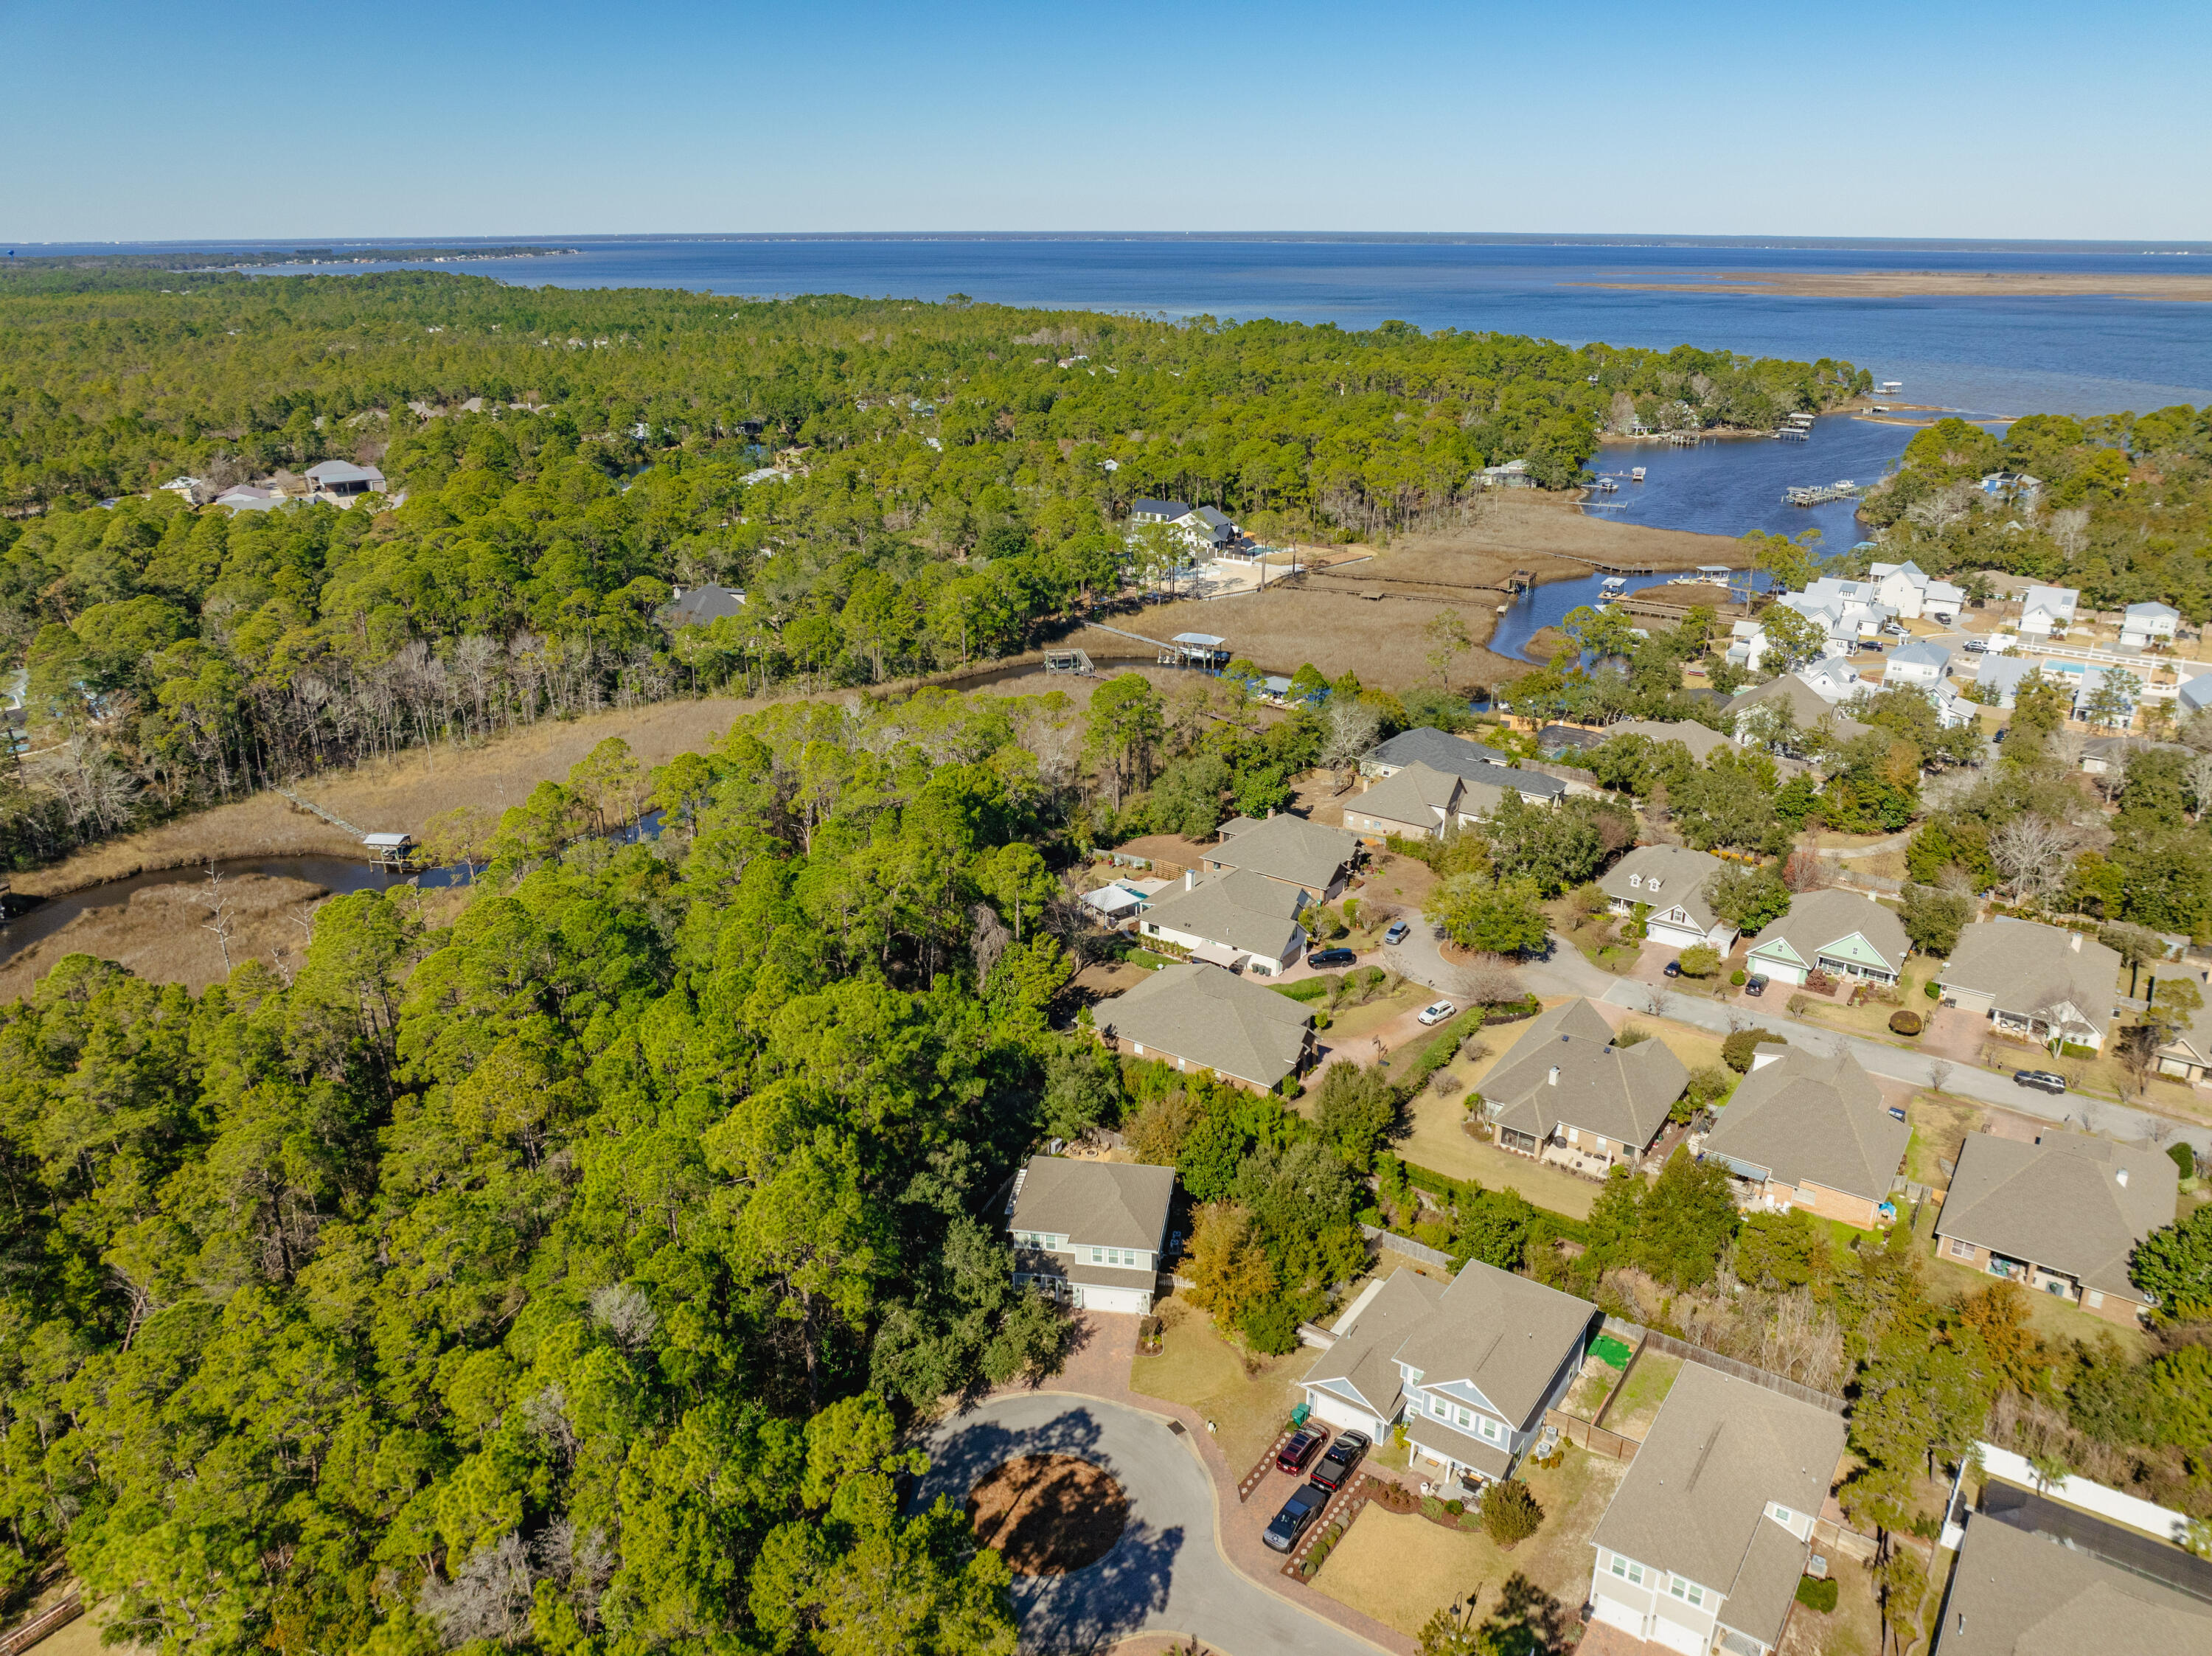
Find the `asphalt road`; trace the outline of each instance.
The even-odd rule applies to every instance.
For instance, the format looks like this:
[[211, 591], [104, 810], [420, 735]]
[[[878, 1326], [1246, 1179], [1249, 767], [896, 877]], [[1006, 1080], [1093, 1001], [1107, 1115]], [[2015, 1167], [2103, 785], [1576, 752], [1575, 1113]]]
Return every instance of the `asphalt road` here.
[[1097, 1563], [1062, 1576], [1016, 1577], [1012, 1591], [1025, 1652], [1088, 1651], [1146, 1630], [1189, 1635], [1231, 1656], [1377, 1656], [1378, 1647], [1264, 1590], [1231, 1567], [1217, 1544], [1214, 1488], [1192, 1447], [1157, 1418], [1108, 1401], [1060, 1393], [993, 1399], [944, 1423], [927, 1441], [933, 1469], [921, 1482], [917, 1496], [925, 1502], [942, 1494], [959, 1504], [983, 1474], [1010, 1458], [1030, 1453], [1065, 1453], [1095, 1462], [1116, 1478], [1130, 1501], [1130, 1521], [1117, 1545]]

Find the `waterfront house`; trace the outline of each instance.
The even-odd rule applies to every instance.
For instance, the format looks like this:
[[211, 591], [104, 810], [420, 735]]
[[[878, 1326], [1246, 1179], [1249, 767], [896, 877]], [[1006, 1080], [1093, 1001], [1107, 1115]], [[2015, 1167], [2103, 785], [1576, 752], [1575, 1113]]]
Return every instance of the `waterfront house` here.
[[1008, 1221], [1014, 1248], [1013, 1281], [1086, 1311], [1149, 1314], [1169, 1242], [1168, 1228], [1176, 1186], [1174, 1168], [1040, 1156], [1033, 1156], [1018, 1175], [1008, 1205]]
[[1217, 966], [1186, 963], [1163, 968], [1126, 992], [1099, 1004], [1093, 1016], [1102, 1038], [1133, 1057], [1165, 1063], [1182, 1072], [1208, 1072], [1257, 1091], [1272, 1089], [1303, 1068], [1313, 1055], [1312, 1012], [1298, 1003]]
[[[1931, 1656], [2054, 1656], [2057, 1653], [2102, 1653], [2106, 1656], [2177, 1656], [2180, 1652], [2212, 1650], [2212, 1604], [2202, 1595], [2166, 1584], [2190, 1560], [2179, 1549], [2125, 1537], [2132, 1562], [2114, 1562], [2081, 1545], [1995, 1516], [1986, 1509], [1969, 1513], [1936, 1629]], [[2164, 1580], [2152, 1578], [2139, 1567], [2171, 1558]]]
[[1771, 1211], [1802, 1210], [1860, 1228], [1877, 1227], [1911, 1134], [1907, 1123], [1891, 1115], [1879, 1088], [1847, 1050], [1828, 1057], [1793, 1046], [1756, 1052], [1753, 1070], [1739, 1083], [1701, 1146], [1700, 1160], [1718, 1160], [1730, 1172], [1740, 1206]]
[[1484, 467], [1475, 476], [1476, 485], [1482, 488], [1522, 488], [1537, 487], [1540, 481], [1530, 474], [1527, 458], [1517, 458], [1511, 461]]
[[2124, 647], [2140, 649], [2171, 645], [2176, 635], [2180, 619], [2179, 612], [2170, 605], [2156, 602], [2144, 602], [2129, 605], [2124, 612], [2121, 643]]
[[1688, 1071], [1662, 1040], [1653, 1039], [1617, 1048], [1609, 1026], [1589, 1001], [1579, 998], [1563, 1002], [1534, 1019], [1481, 1084], [1485, 1116], [1494, 1124], [1500, 1149], [1591, 1176], [1602, 1176], [1616, 1165], [1636, 1170], [1660, 1134], [1688, 1081]]
[[1877, 901], [1834, 888], [1795, 895], [1788, 912], [1758, 932], [1747, 948], [1746, 969], [1788, 986], [1802, 986], [1816, 968], [1832, 977], [1856, 977], [1892, 985], [1900, 978], [1911, 943], [1896, 913]]
[[2125, 1325], [2146, 1320], [2152, 1307], [2128, 1276], [2128, 1263], [2136, 1247], [2154, 1230], [2175, 1222], [2179, 1173], [2171, 1160], [2158, 1151], [2047, 1127], [2027, 1142], [1986, 1133], [1967, 1135], [1935, 1228], [1938, 1257], [2016, 1282]]
[[1885, 688], [1900, 686], [1919, 688], [1932, 688], [1949, 675], [1952, 652], [1931, 640], [1917, 640], [1901, 645], [1890, 653], [1881, 681]]
[[1683, 1366], [1593, 1536], [1592, 1620], [1690, 1656], [1718, 1650], [1730, 1656], [1766, 1656], [1779, 1644], [1811, 1552], [1812, 1526], [1831, 1491], [1846, 1442], [1840, 1416], [1694, 1362]]
[[1948, 582], [1934, 579], [1909, 561], [1901, 564], [1876, 562], [1869, 565], [1868, 585], [1874, 600], [1895, 610], [1899, 616], [1908, 619], [1927, 618], [1948, 623], [1954, 623], [1966, 600], [1963, 590]]
[[2022, 596], [2019, 629], [2021, 634], [2040, 639], [2063, 634], [2074, 620], [2079, 597], [2079, 591], [2038, 585], [2029, 586]]
[[1171, 889], [1147, 901], [1138, 920], [1138, 931], [1148, 944], [1182, 951], [1192, 960], [1262, 977], [1274, 976], [1295, 964], [1308, 938], [1299, 919], [1310, 901], [1304, 889], [1248, 871], [1231, 871], [1200, 879], [1194, 871], [1187, 871], [1181, 889]]
[[1359, 850], [1358, 840], [1342, 829], [1321, 826], [1298, 816], [1276, 815], [1240, 830], [1202, 853], [1201, 869], [1213, 875], [1239, 870], [1301, 889], [1313, 902], [1328, 902], [1341, 895]]
[[1631, 916], [1638, 906], [1646, 907], [1645, 930], [1650, 940], [1676, 949], [1706, 943], [1725, 955], [1735, 938], [1735, 929], [1715, 914], [1704, 892], [1705, 884], [1724, 866], [1719, 859], [1707, 853], [1674, 846], [1644, 846], [1632, 849], [1601, 876], [1597, 883], [1614, 915]]
[[2120, 957], [2114, 950], [2076, 931], [2022, 920], [2000, 919], [1965, 926], [1949, 960], [1936, 974], [1945, 1003], [1984, 1016], [2002, 1033], [2046, 1043], [2057, 1041], [2100, 1051], [2117, 996]]
[[1424, 726], [1407, 731], [1381, 743], [1363, 756], [1358, 766], [1362, 777], [1370, 780], [1386, 778], [1407, 765], [1419, 763], [1490, 789], [1511, 788], [1532, 804], [1552, 804], [1567, 792], [1567, 784], [1544, 773], [1518, 767], [1498, 751], [1431, 727]]
[[1334, 1325], [1335, 1341], [1299, 1382], [1315, 1416], [1335, 1427], [1362, 1431], [1378, 1445], [1389, 1444], [1394, 1428], [1403, 1425], [1415, 1471], [1432, 1481], [1472, 1492], [1490, 1479], [1511, 1477], [1544, 1416], [1569, 1391], [1602, 1317], [1589, 1302], [1478, 1261], [1471, 1261], [1447, 1284], [1401, 1268], [1366, 1289]]

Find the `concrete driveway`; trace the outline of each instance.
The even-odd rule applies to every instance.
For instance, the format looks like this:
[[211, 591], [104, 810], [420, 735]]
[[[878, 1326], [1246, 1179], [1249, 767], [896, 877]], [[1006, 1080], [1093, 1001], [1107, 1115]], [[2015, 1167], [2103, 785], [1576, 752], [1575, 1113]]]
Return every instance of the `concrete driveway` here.
[[1058, 1577], [1016, 1577], [1012, 1591], [1024, 1652], [1096, 1652], [1138, 1633], [1171, 1632], [1190, 1635], [1230, 1656], [1376, 1656], [1378, 1647], [1262, 1588], [1231, 1567], [1218, 1542], [1215, 1487], [1191, 1444], [1158, 1417], [1105, 1400], [1051, 1392], [996, 1397], [943, 1423], [925, 1441], [933, 1469], [921, 1482], [917, 1498], [925, 1502], [942, 1495], [960, 1504], [979, 1477], [1009, 1458], [1031, 1453], [1065, 1453], [1101, 1465], [1119, 1482], [1130, 1503], [1129, 1524], [1113, 1550], [1085, 1569]]

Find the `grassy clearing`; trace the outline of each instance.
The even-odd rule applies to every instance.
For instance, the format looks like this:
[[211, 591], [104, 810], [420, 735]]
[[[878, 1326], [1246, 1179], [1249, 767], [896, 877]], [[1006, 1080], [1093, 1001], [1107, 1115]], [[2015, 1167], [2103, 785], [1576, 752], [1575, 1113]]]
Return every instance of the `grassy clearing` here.
[[1979, 1106], [1957, 1098], [1921, 1091], [1905, 1105], [1912, 1135], [1907, 1148], [1906, 1176], [1913, 1181], [1939, 1188], [1948, 1187], [1949, 1177], [1939, 1164], [1939, 1159], [1955, 1164], [1966, 1137], [1978, 1131], [1988, 1115]]
[[1622, 1373], [1594, 1355], [1586, 1359], [1562, 1407], [1565, 1413], [1592, 1421], [1622, 1377]]
[[1340, 1602], [1413, 1637], [1435, 1611], [1482, 1588], [1477, 1617], [1489, 1612], [1506, 1577], [1518, 1571], [1567, 1606], [1579, 1605], [1586, 1595], [1590, 1571], [1589, 1538], [1626, 1469], [1624, 1464], [1592, 1457], [1571, 1446], [1559, 1468], [1528, 1468], [1528, 1483], [1546, 1517], [1537, 1535], [1504, 1552], [1479, 1531], [1449, 1530], [1415, 1514], [1393, 1514], [1371, 1506], [1361, 1514], [1313, 1579], [1313, 1586]]
[[1680, 1373], [1685, 1359], [1646, 1350], [1635, 1360], [1613, 1408], [1603, 1423], [1606, 1429], [1641, 1442]]
[[1877, 1656], [1882, 1647], [1879, 1608], [1870, 1573], [1862, 1562], [1839, 1554], [1831, 1555], [1831, 1573], [1839, 1586], [1836, 1611], [1824, 1615], [1796, 1604], [1790, 1618], [1778, 1656]]
[[1218, 1333], [1209, 1315], [1173, 1298], [1162, 1303], [1163, 1350], [1156, 1356], [1137, 1356], [1132, 1362], [1130, 1382], [1133, 1392], [1190, 1406], [1216, 1427], [1217, 1437], [1231, 1465], [1240, 1476], [1270, 1445], [1299, 1399], [1291, 1385], [1311, 1367], [1316, 1354], [1300, 1350], [1281, 1357], [1253, 1356]]

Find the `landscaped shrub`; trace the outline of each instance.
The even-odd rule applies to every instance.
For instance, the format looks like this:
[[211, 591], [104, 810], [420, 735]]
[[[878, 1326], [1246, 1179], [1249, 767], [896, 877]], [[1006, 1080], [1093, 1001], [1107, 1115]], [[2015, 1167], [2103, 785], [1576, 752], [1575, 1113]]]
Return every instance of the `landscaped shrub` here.
[[1747, 972], [1741, 968], [1732, 972], [1729, 979], [1730, 984], [1734, 986], [1741, 987], [1747, 982], [1748, 975]]
[[2196, 1154], [2191, 1145], [2185, 1142], [2179, 1142], [2168, 1147], [2166, 1153], [2174, 1162], [2182, 1179], [2188, 1179], [2195, 1177]]
[[1816, 968], [1808, 974], [1805, 980], [1805, 987], [1818, 992], [1826, 992], [1832, 989], [1835, 981], [1828, 974]]
[[1421, 1499], [1420, 1508], [1423, 1515], [1432, 1520], [1441, 1520], [1444, 1515], [1444, 1507], [1442, 1501], [1433, 1496], [1425, 1496]]
[[1341, 981], [1340, 974], [1322, 974], [1316, 977], [1299, 980], [1288, 984], [1274, 986], [1276, 992], [1297, 1002], [1304, 1003], [1322, 999], [1333, 992]]
[[1923, 986], [1923, 992], [1926, 998], [1932, 1000], [1940, 999], [1942, 992], [1941, 986], [1935, 980], [1931, 980]]
[[1482, 1526], [1482, 1520], [1480, 1513], [1469, 1511], [1462, 1514], [1457, 1520], [1458, 1527], [1464, 1531], [1479, 1531]]
[[1787, 1010], [1793, 1016], [1802, 1016], [1809, 1010], [1812, 1004], [1809, 996], [1802, 993], [1791, 995], [1787, 1004]]
[[1892, 1014], [1887, 1023], [1892, 1032], [1913, 1037], [1922, 1032], [1923, 1022], [1919, 1015], [1911, 1010], [1900, 1010]]
[[1481, 1514], [1486, 1532], [1501, 1547], [1509, 1547], [1536, 1533], [1544, 1514], [1525, 1482], [1512, 1478], [1492, 1481], [1485, 1489], [1482, 1499]]
[[1629, 1023], [1615, 1034], [1612, 1044], [1617, 1049], [1626, 1049], [1642, 1043], [1652, 1038], [1651, 1030]]
[[1466, 1510], [1466, 1505], [1463, 1501], [1455, 1498], [1447, 1501], [1444, 1504], [1446, 1513], [1455, 1519]]
[[1722, 1056], [1727, 1066], [1741, 1074], [1750, 1071], [1756, 1049], [1762, 1043], [1785, 1044], [1781, 1036], [1763, 1029], [1753, 1028], [1734, 1031], [1724, 1039], [1722, 1048]]
[[1464, 1084], [1461, 1078], [1449, 1073], [1443, 1073], [1433, 1078], [1431, 1089], [1440, 1097], [1449, 1097], [1461, 1090]]
[[1243, 1315], [1239, 1325], [1248, 1343], [1255, 1350], [1272, 1355], [1284, 1355], [1297, 1348], [1298, 1313], [1291, 1303], [1283, 1299], [1269, 1299], [1252, 1307]]
[[1685, 975], [1701, 980], [1713, 975], [1720, 968], [1723, 960], [1717, 949], [1708, 944], [1698, 944], [1682, 949], [1677, 958], [1677, 965]]
[[1832, 1577], [1819, 1579], [1805, 1576], [1800, 1579], [1795, 1595], [1797, 1601], [1812, 1610], [1824, 1614], [1833, 1613], [1838, 1601], [1839, 1589], [1838, 1581]]

